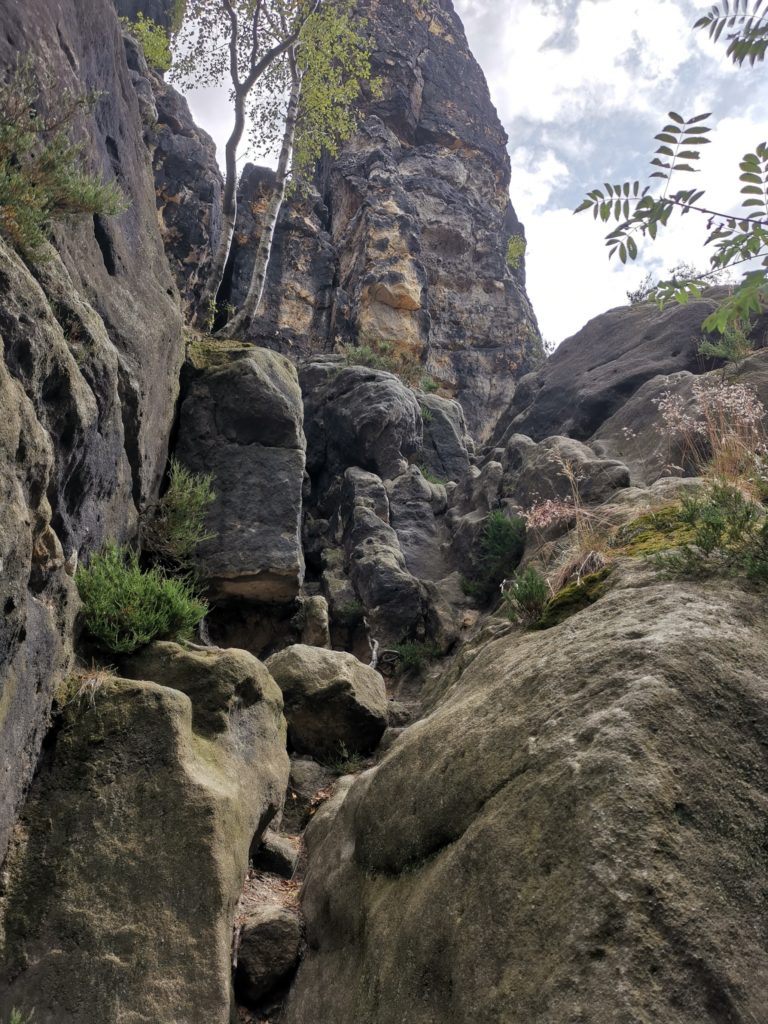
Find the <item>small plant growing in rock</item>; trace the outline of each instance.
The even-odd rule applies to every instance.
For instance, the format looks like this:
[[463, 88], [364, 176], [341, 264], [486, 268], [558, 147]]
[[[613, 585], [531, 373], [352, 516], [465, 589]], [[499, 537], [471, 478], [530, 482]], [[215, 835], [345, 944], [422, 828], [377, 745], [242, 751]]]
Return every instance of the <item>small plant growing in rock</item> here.
[[509, 240], [506, 255], [506, 261], [511, 270], [520, 270], [527, 248], [527, 242], [523, 235], [513, 235]]
[[747, 358], [753, 351], [753, 345], [748, 332], [748, 325], [741, 320], [737, 320], [731, 323], [727, 324], [723, 332], [719, 337], [711, 338], [703, 338], [699, 345], [700, 354], [712, 358], [722, 359], [727, 363], [737, 366]]
[[34, 1010], [27, 1014], [23, 1014], [20, 1010], [13, 1008], [10, 1013], [8, 1024], [34, 1024]]
[[339, 607], [334, 614], [334, 623], [343, 628], [350, 629], [354, 629], [362, 623], [365, 616], [365, 609], [361, 602], [357, 601], [349, 601]]
[[142, 544], [156, 559], [172, 568], [187, 569], [198, 545], [214, 536], [205, 529], [206, 515], [215, 498], [211, 474], [195, 474], [172, 457], [170, 462], [169, 483], [166, 492], [157, 504], [145, 514], [142, 532]]
[[398, 657], [398, 664], [401, 671], [405, 672], [412, 671], [417, 672], [422, 670], [427, 663], [440, 655], [440, 648], [434, 643], [415, 641], [404, 641], [393, 646], [393, 650]]
[[156, 639], [176, 639], [188, 637], [207, 612], [207, 605], [200, 599], [189, 580], [172, 578], [157, 568], [142, 572], [137, 554], [125, 548], [112, 544], [101, 553], [93, 555], [87, 567], [81, 567], [76, 574], [76, 582], [82, 603], [86, 629], [96, 647], [110, 654], [128, 654]]
[[435, 474], [425, 465], [419, 463], [417, 468], [418, 468], [421, 474], [426, 481], [434, 485], [443, 485], [447, 482]]
[[339, 740], [335, 752], [323, 761], [324, 766], [338, 776], [358, 774], [366, 768], [366, 759], [357, 752], [350, 752], [345, 743]]
[[546, 578], [532, 566], [528, 567], [506, 583], [503, 593], [504, 609], [510, 620], [527, 626], [532, 625], [539, 620], [552, 594]]
[[494, 595], [498, 596], [503, 582], [512, 575], [519, 564], [524, 551], [526, 531], [526, 523], [522, 517], [509, 518], [504, 512], [497, 510], [490, 514], [484, 526], [479, 543], [479, 555], [474, 579], [462, 579], [462, 587], [465, 593], [483, 603], [488, 603]]
[[100, 176], [83, 170], [83, 145], [72, 143], [68, 135], [79, 113], [92, 107], [96, 99], [94, 95], [77, 97], [52, 86], [46, 92], [57, 98], [57, 107], [49, 114], [40, 113], [39, 90], [31, 58], [20, 59], [8, 82], [0, 82], [0, 234], [26, 258], [45, 259], [48, 229], [53, 221], [72, 216], [88, 214], [111, 216], [119, 214], [127, 208], [125, 197], [114, 182], [104, 183]]
[[704, 498], [684, 497], [679, 515], [680, 521], [690, 528], [692, 536], [690, 543], [683, 544], [677, 551], [661, 552], [654, 557], [655, 565], [667, 576], [687, 576], [700, 577], [718, 573], [742, 575], [759, 582], [768, 582], [768, 520], [762, 507], [744, 496], [737, 488], [725, 485], [715, 485]]
[[137, 40], [149, 65], [156, 70], [164, 72], [170, 69], [172, 62], [169, 33], [161, 26], [139, 11], [134, 21], [124, 17], [120, 18], [121, 25]]

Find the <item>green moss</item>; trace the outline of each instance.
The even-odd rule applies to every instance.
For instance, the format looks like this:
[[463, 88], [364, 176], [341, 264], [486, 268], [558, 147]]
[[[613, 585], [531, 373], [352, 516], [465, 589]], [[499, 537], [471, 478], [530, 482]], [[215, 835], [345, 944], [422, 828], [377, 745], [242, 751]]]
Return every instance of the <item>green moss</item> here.
[[611, 567], [606, 567], [585, 577], [581, 581], [570, 583], [548, 602], [540, 619], [532, 628], [539, 630], [545, 630], [559, 624], [578, 612], [590, 606], [600, 599], [607, 591]]
[[209, 336], [193, 336], [187, 343], [187, 358], [194, 368], [201, 371], [222, 367], [256, 347], [254, 345], [232, 340], [216, 339]]
[[679, 503], [642, 515], [619, 530], [614, 541], [614, 546], [620, 549], [620, 553], [630, 557], [642, 557], [680, 546], [690, 542], [693, 536], [692, 526], [682, 518], [683, 509]]

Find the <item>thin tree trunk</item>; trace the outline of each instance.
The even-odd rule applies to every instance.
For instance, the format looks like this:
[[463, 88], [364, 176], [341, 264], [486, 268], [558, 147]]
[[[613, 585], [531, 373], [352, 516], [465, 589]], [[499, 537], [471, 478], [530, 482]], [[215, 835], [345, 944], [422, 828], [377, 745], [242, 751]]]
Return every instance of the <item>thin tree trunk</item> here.
[[280, 155], [277, 168], [274, 188], [266, 211], [257, 249], [256, 259], [246, 297], [241, 308], [232, 320], [217, 333], [220, 337], [232, 338], [243, 332], [249, 325], [259, 308], [263, 297], [277, 220], [285, 198], [298, 118], [302, 81], [302, 73], [297, 66], [295, 49], [289, 52], [292, 82]]
[[198, 326], [203, 329], [209, 328], [215, 311], [216, 298], [223, 279], [235, 229], [237, 213], [237, 151], [243, 135], [245, 126], [245, 107], [246, 95], [237, 90], [235, 97], [235, 126], [225, 146], [225, 185], [222, 203], [222, 221], [220, 237], [201, 296], [197, 316]]

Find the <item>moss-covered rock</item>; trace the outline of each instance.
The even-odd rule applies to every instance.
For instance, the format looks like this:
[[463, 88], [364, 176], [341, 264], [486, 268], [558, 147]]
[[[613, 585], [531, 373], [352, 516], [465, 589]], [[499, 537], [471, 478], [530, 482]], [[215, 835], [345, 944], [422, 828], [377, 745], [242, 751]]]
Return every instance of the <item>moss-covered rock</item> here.
[[578, 612], [592, 605], [606, 593], [608, 588], [608, 578], [611, 572], [611, 566], [599, 570], [567, 585], [554, 597], [548, 602], [541, 617], [533, 629], [545, 630], [557, 625]]
[[111, 678], [65, 707], [47, 761], [38, 777], [11, 847], [0, 909], [0, 1021], [15, 1007], [44, 1024], [227, 1024], [230, 1019], [230, 957], [233, 916], [254, 835], [264, 828], [281, 803], [288, 772], [280, 692], [264, 667], [243, 652], [190, 653], [166, 643], [144, 667], [183, 687], [185, 671], [190, 695], [158, 683]]
[[682, 505], [674, 504], [652, 511], [640, 516], [621, 528], [616, 535], [614, 543], [618, 553], [633, 557], [640, 557], [653, 554], [689, 543], [693, 537], [692, 526], [681, 519]]

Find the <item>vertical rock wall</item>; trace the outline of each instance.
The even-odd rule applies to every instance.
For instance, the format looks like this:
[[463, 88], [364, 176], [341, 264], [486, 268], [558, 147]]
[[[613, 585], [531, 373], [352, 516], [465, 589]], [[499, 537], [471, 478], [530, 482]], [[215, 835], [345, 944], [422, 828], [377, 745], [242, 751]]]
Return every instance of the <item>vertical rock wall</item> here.
[[164, 466], [183, 350], [179, 302], [158, 229], [150, 158], [117, 18], [110, 0], [30, 0], [24, 4], [3, 0], [0, 4], [0, 73], [9, 74], [19, 58], [29, 55], [39, 78], [41, 107], [54, 115], [64, 92], [98, 94], [92, 112], [84, 113], [73, 129], [89, 168], [117, 181], [129, 202], [127, 212], [114, 218], [84, 216], [56, 226], [49, 259], [32, 268], [0, 243], [0, 386], [3, 390], [0, 461], [7, 466], [0, 495], [0, 603], [5, 615], [0, 641], [0, 860], [20, 801], [36, 761], [54, 686], [66, 672], [71, 657], [72, 573], [75, 561], [110, 538], [125, 539], [135, 530], [138, 508], [155, 495]]

